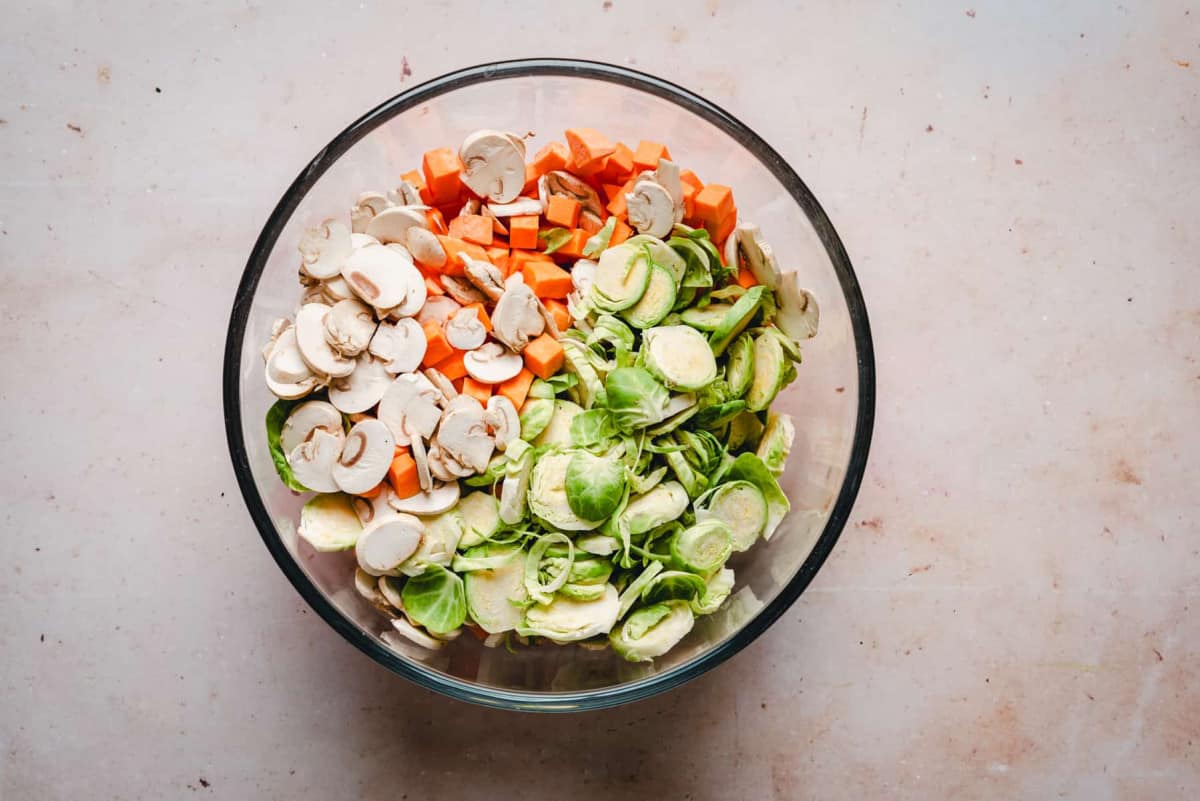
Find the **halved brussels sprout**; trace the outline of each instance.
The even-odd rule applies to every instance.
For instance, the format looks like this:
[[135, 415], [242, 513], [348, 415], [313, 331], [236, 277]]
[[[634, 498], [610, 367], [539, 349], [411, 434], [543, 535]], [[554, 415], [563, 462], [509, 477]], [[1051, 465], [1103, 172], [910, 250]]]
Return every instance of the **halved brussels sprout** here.
[[656, 603], [673, 600], [689, 601], [698, 597], [702, 597], [708, 587], [704, 577], [688, 571], [665, 570], [653, 578], [642, 591], [641, 598], [646, 603]]
[[558, 399], [554, 402], [554, 408], [550, 419], [544, 430], [533, 440], [533, 444], [539, 446], [550, 446], [569, 447], [571, 443], [571, 424], [574, 418], [585, 410], [573, 401]]
[[676, 280], [667, 269], [656, 264], [651, 269], [647, 288], [637, 303], [620, 313], [635, 328], [644, 329], [656, 325], [669, 314], [676, 300]]
[[725, 375], [731, 398], [739, 398], [745, 395], [750, 386], [754, 372], [754, 338], [747, 333], [743, 333], [734, 340], [727, 351], [727, 366]]
[[644, 247], [627, 242], [608, 249], [601, 254], [596, 271], [595, 279], [587, 297], [593, 305], [602, 311], [615, 312], [634, 306], [644, 293], [649, 280], [651, 262]]
[[714, 355], [703, 335], [693, 328], [685, 325], [652, 327], [644, 332], [642, 347], [639, 355], [644, 359], [646, 367], [670, 389], [689, 390], [700, 390], [717, 377], [717, 369]]
[[461, 497], [456, 510], [461, 514], [464, 525], [464, 532], [458, 543], [458, 549], [471, 548], [491, 538], [500, 526], [499, 505], [495, 496], [484, 492], [473, 492]]
[[727, 474], [730, 479], [747, 481], [755, 485], [762, 494], [767, 506], [767, 519], [761, 536], [768, 541], [790, 509], [790, 504], [772, 473], [755, 454], [743, 453], [737, 457]]
[[615, 652], [630, 662], [648, 662], [666, 653], [683, 639], [691, 630], [694, 624], [694, 613], [686, 601], [671, 601], [645, 607], [634, 612], [615, 630], [610, 634], [610, 641]]
[[699, 597], [692, 599], [691, 604], [693, 611], [699, 615], [706, 615], [715, 613], [729, 596], [734, 585], [735, 578], [734, 571], [728, 568], [723, 568], [710, 577], [706, 583], [706, 591]]
[[776, 477], [782, 474], [795, 437], [795, 429], [790, 415], [770, 413], [756, 454]]
[[727, 314], [725, 318], [711, 336], [709, 341], [713, 352], [716, 356], [721, 356], [729, 345], [748, 325], [761, 305], [765, 288], [761, 286], [754, 286], [745, 292], [734, 304]]
[[744, 411], [733, 418], [730, 422], [730, 429], [728, 433], [727, 446], [732, 453], [745, 448], [755, 448], [759, 443], [763, 430], [763, 426], [756, 415], [749, 411]]
[[346, 550], [354, 547], [362, 530], [362, 526], [354, 510], [351, 497], [341, 493], [317, 494], [307, 501], [301, 511], [298, 534], [310, 544], [315, 550], [325, 552]]
[[787, 368], [791, 365], [786, 360], [781, 346], [774, 336], [761, 335], [754, 340], [754, 369], [752, 381], [745, 397], [749, 410], [757, 412], [767, 409], [773, 401], [784, 384]]
[[519, 417], [521, 430], [520, 435], [522, 439], [528, 442], [534, 441], [548, 426], [554, 413], [556, 401], [552, 398], [548, 399], [530, 397], [522, 406]]

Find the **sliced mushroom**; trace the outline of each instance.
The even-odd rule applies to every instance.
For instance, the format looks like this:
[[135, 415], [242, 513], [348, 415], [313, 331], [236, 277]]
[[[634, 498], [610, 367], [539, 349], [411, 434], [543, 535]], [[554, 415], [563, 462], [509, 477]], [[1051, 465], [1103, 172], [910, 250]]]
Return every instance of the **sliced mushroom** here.
[[343, 300], [333, 305], [324, 320], [325, 336], [328, 343], [341, 355], [348, 358], [356, 356], [366, 349], [375, 331], [377, 324], [370, 308], [356, 300]]
[[443, 326], [455, 312], [462, 306], [452, 298], [443, 295], [428, 298], [421, 310], [416, 316], [416, 320], [421, 326], [431, 321]]
[[727, 236], [724, 247], [723, 259], [726, 266], [736, 269], [740, 267], [739, 251], [738, 242], [739, 235], [737, 227]]
[[[477, 472], [485, 471], [496, 446], [484, 420], [484, 410], [477, 400], [471, 397], [472, 404], [463, 403], [454, 408], [448, 408], [442, 419], [437, 436], [438, 445], [444, 453]], [[461, 395], [460, 399], [469, 398]]]
[[332, 305], [344, 300], [354, 299], [357, 297], [347, 282], [339, 275], [323, 281], [319, 285], [322, 293], [326, 299], [326, 302]]
[[491, 316], [493, 327], [492, 335], [514, 351], [520, 352], [531, 338], [538, 336], [545, 330], [545, 323], [540, 310], [541, 305], [536, 297], [525, 283], [520, 273], [515, 273], [506, 278], [505, 291], [497, 303]]
[[427, 454], [427, 459], [431, 475], [439, 481], [450, 482], [473, 475], [475, 471], [471, 468], [463, 465], [456, 459], [442, 450], [435, 440], [430, 445]]
[[486, 297], [468, 281], [448, 275], [441, 275], [441, 282], [447, 294], [460, 304], [465, 305], [485, 302]]
[[772, 248], [763, 237], [760, 227], [751, 222], [739, 222], [730, 239], [736, 239], [736, 246], [747, 267], [759, 283], [770, 289], [774, 289], [780, 285], [781, 273], [778, 263]]
[[[429, 635], [423, 630], [413, 625], [403, 618], [391, 618], [391, 624], [400, 636], [412, 643], [428, 650], [438, 650], [444, 647], [446, 643]], [[397, 648], [398, 641], [394, 639], [390, 632], [385, 632], [380, 636], [394, 648]]]
[[459, 210], [460, 215], [464, 214], [477, 215], [480, 213], [481, 207], [480, 199], [473, 197], [468, 197]]
[[674, 204], [669, 192], [654, 180], [642, 179], [635, 184], [632, 192], [625, 195], [629, 222], [641, 233], [661, 238], [669, 233], [674, 223]]
[[407, 263], [403, 271], [408, 282], [407, 292], [404, 301], [399, 305], [388, 310], [387, 316], [392, 319], [398, 319], [415, 316], [420, 311], [427, 299], [427, 288], [424, 278], [412, 263], [412, 257], [408, 250], [402, 245], [393, 243], [385, 246], [397, 250]]
[[332, 308], [326, 305], [313, 303], [304, 305], [297, 315], [295, 329], [299, 352], [304, 361], [314, 373], [332, 378], [349, 375], [355, 367], [355, 361], [344, 357], [332, 348], [325, 336], [325, 318]]
[[423, 371], [425, 376], [428, 380], [438, 391], [441, 397], [440, 403], [444, 407], [448, 406], [459, 394], [447, 376], [435, 368], [428, 368]]
[[411, 183], [407, 181], [402, 181], [397, 189], [388, 193], [388, 199], [393, 201], [397, 205], [403, 205], [423, 208], [423, 202], [418, 189]]
[[391, 201], [383, 194], [378, 192], [367, 192], [360, 195], [355, 206], [351, 210], [351, 230], [356, 233], [366, 233], [369, 222], [376, 216], [381, 213], [392, 205]]
[[473, 258], [464, 254], [460, 254], [468, 280], [493, 302], [498, 301], [504, 291], [504, 277], [500, 270], [490, 262]]
[[338, 302], [336, 301], [331, 301], [324, 292], [320, 282], [307, 287], [302, 294], [299, 306], [297, 308], [309, 303], [323, 303], [330, 304]]
[[355, 552], [359, 567], [373, 576], [399, 576], [398, 566], [417, 551], [424, 533], [424, 525], [419, 519], [409, 514], [402, 514], [392, 519], [371, 524], [361, 532], [355, 546]]
[[281, 428], [280, 435], [280, 444], [282, 451], [286, 454], [290, 453], [309, 438], [315, 430], [322, 430], [341, 440], [344, 436], [341, 413], [331, 404], [324, 401], [311, 401], [295, 406]]
[[307, 229], [301, 239], [298, 247], [302, 260], [302, 268], [309, 276], [319, 279], [331, 278], [341, 271], [344, 263], [353, 251], [350, 231], [344, 224], [328, 218], [315, 228]]
[[488, 400], [485, 411], [484, 420], [491, 430], [495, 439], [496, 448], [502, 451], [506, 449], [509, 443], [520, 436], [520, 420], [517, 409], [510, 399], [502, 395], [493, 395]]
[[442, 412], [435, 399], [441, 395], [423, 375], [409, 373], [399, 376], [386, 391], [378, 406], [377, 418], [388, 426], [398, 444], [409, 445], [408, 429], [412, 429], [427, 439], [431, 438], [441, 418]]
[[413, 228], [428, 228], [428, 223], [425, 214], [421, 211], [405, 206], [392, 206], [380, 212], [369, 221], [366, 232], [384, 244], [393, 243], [405, 244], [407, 231]]
[[485, 341], [487, 332], [483, 324], [478, 318], [478, 307], [467, 307], [459, 310], [445, 325], [444, 332], [448, 342], [455, 348], [461, 350], [472, 350], [481, 346]]
[[298, 346], [295, 328], [288, 324], [273, 340], [266, 355], [265, 376], [268, 387], [273, 394], [283, 399], [293, 399], [303, 397], [320, 385], [321, 378], [314, 374], [302, 357]]
[[346, 435], [340, 456], [333, 468], [333, 478], [339, 488], [346, 493], [357, 494], [371, 490], [383, 480], [394, 456], [395, 439], [387, 425], [376, 419], [366, 419], [354, 425]]
[[603, 205], [596, 190], [585, 182], [570, 173], [563, 171], [551, 171], [545, 175], [545, 189], [548, 195], [560, 195], [577, 200], [581, 205], [581, 212], [591, 213], [597, 217], [602, 216]]
[[375, 494], [374, 498], [368, 498], [356, 496], [351, 499], [352, 507], [361, 525], [365, 527], [371, 524], [394, 518], [398, 514], [388, 503], [389, 498], [394, 494], [390, 486], [384, 485], [381, 492]]
[[433, 232], [425, 228], [411, 227], [406, 234], [405, 245], [415, 260], [423, 265], [433, 268], [439, 268], [445, 265], [447, 256], [444, 248]]
[[405, 301], [412, 283], [419, 281], [423, 286], [423, 280], [404, 250], [378, 245], [369, 245], [355, 250], [346, 261], [341, 275], [358, 296], [376, 309], [392, 309]]
[[333, 472], [342, 448], [343, 437], [332, 434], [323, 429], [314, 429], [307, 439], [288, 453], [287, 460], [297, 481], [310, 490], [324, 493], [337, 492], [339, 488], [333, 477]]
[[545, 207], [541, 201], [531, 198], [520, 198], [510, 203], [502, 204], [489, 203], [487, 209], [492, 215], [498, 218], [517, 216], [539, 215], [543, 213]]
[[521, 356], [508, 350], [496, 343], [489, 342], [463, 355], [463, 364], [468, 374], [474, 379], [483, 383], [494, 384], [509, 380], [519, 374], [524, 365]]
[[409, 428], [407, 432], [409, 436], [411, 454], [417, 469], [419, 483], [423, 491], [429, 491], [432, 487], [432, 483], [424, 440], [418, 433]]
[[571, 272], [572, 284], [581, 295], [586, 295], [594, 282], [598, 265], [596, 261], [585, 259], [579, 259], [573, 264]]
[[368, 346], [368, 352], [380, 359], [386, 371], [394, 375], [413, 371], [419, 366], [425, 355], [427, 344], [427, 340], [421, 327], [413, 318], [404, 318], [394, 323], [381, 323], [376, 330]]
[[791, 338], [798, 340], [811, 338], [816, 335], [819, 325], [819, 308], [816, 298], [810, 291], [799, 286], [799, 275], [793, 271], [783, 274], [778, 290], [779, 310], [775, 319], [776, 325]]
[[459, 153], [463, 166], [461, 180], [474, 194], [499, 203], [507, 203], [520, 195], [525, 183], [525, 148], [523, 142], [515, 137], [498, 131], [484, 129], [474, 132], [464, 139]]
[[654, 180], [667, 191], [671, 198], [679, 218], [675, 222], [681, 221], [683, 210], [683, 196], [681, 174], [678, 164], [668, 159], [660, 159], [657, 167], [653, 174]]
[[385, 576], [380, 576], [376, 581], [377, 592], [383, 597], [390, 606], [402, 612], [404, 608], [400, 584], [395, 577]]
[[378, 583], [379, 579], [369, 574], [360, 567], [355, 569], [355, 577], [354, 582], [356, 591], [365, 599], [374, 605], [380, 607], [386, 607], [390, 605], [380, 590]]
[[329, 400], [336, 408], [349, 415], [354, 415], [364, 412], [377, 404], [392, 383], [393, 377], [384, 361], [369, 352], [364, 352], [357, 357], [357, 365], [353, 373], [346, 377], [331, 380], [329, 388]]
[[502, 236], [508, 236], [509, 232], [507, 228], [499, 218], [492, 212], [488, 206], [483, 206], [481, 210], [481, 215], [488, 218], [492, 221], [494, 234], [498, 234]]
[[374, 237], [365, 233], [351, 233], [351, 241], [354, 248], [357, 249], [371, 245], [382, 244]]
[[458, 502], [460, 495], [460, 489], [457, 480], [441, 485], [435, 485], [432, 490], [401, 499], [393, 495], [389, 500], [389, 505], [398, 512], [421, 515], [436, 515], [451, 509]]

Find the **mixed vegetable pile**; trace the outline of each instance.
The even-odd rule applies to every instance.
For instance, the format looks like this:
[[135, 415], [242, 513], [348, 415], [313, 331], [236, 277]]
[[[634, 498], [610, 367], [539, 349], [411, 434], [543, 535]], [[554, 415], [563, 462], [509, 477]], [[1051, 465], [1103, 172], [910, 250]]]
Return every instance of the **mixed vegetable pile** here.
[[738, 219], [731, 190], [679, 169], [664, 146], [643, 140], [634, 151], [591, 129], [572, 129], [527, 161], [523, 138], [490, 129], [469, 134], [459, 150], [431, 150], [393, 193], [365, 192], [351, 211], [349, 226], [332, 219], [306, 232], [299, 244], [303, 298], [293, 320], [278, 320], [265, 351], [267, 385], [280, 399], [266, 414], [267, 441], [280, 477], [293, 491], [317, 493], [303, 506], [298, 533], [318, 551], [355, 550], [357, 591], [387, 613], [397, 631], [420, 645], [437, 649], [467, 628], [490, 646], [544, 640], [611, 648], [630, 661], [647, 661], [667, 652], [691, 630], [695, 617], [720, 609], [735, 585], [728, 558], [771, 536], [790, 507], [778, 483], [795, 433], [790, 417], [770, 411], [778, 392], [796, 377], [800, 340], [816, 335], [818, 305], [792, 272], [783, 274], [757, 226]]

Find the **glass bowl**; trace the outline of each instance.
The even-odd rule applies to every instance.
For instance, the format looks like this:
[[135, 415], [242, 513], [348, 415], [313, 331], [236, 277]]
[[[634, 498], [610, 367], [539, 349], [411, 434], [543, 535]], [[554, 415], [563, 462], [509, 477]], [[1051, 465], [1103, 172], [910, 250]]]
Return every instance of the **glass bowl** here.
[[[239, 485], [253, 520], [276, 562], [307, 602], [344, 637], [381, 664], [426, 688], [482, 705], [523, 710], [566, 711], [611, 706], [650, 696], [693, 679], [744, 648], [785, 612], [808, 585], [832, 549], [846, 521], [863, 475], [871, 434], [874, 405], [874, 358], [862, 294], [844, 247], [815, 197], [777, 152], [733, 116], [699, 96], [661, 79], [609, 64], [559, 59], [533, 59], [489, 64], [448, 74], [393, 97], [348, 126], [305, 167], [271, 214], [250, 255], [234, 301], [225, 350], [224, 401], [228, 442]], [[278, 481], [265, 439], [264, 414], [274, 400], [264, 383], [261, 350], [276, 318], [292, 315], [299, 298], [297, 243], [304, 228], [332, 215], [344, 218], [360, 191], [395, 188], [402, 172], [419, 167], [424, 150], [458, 144], [472, 129], [491, 128], [537, 134], [528, 144], [530, 154], [574, 126], [589, 126], [630, 144], [644, 138], [668, 143], [675, 160], [707, 180], [733, 186], [740, 219], [758, 222], [786, 270], [797, 270], [821, 303], [820, 333], [806, 344], [798, 379], [775, 402], [795, 418], [797, 438], [781, 483], [794, 508], [774, 537], [730, 562], [738, 577], [735, 593], [719, 613], [699, 619], [689, 637], [651, 664], [628, 664], [611, 652], [548, 645], [522, 649], [486, 648], [467, 634], [436, 653], [423, 650], [397, 636], [384, 615], [359, 596], [353, 586], [354, 553], [318, 554], [296, 535], [301, 498]]]

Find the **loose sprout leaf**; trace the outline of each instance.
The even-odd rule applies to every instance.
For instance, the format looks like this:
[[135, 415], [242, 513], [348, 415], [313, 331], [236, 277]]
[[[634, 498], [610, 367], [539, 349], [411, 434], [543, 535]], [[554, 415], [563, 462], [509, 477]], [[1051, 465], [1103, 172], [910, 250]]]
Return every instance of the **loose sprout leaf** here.
[[572, 236], [571, 230], [559, 227], [555, 227], [538, 233], [538, 239], [546, 243], [547, 247], [544, 253], [549, 254], [553, 253], [568, 243]]
[[[565, 534], [556, 532], [543, 535], [536, 540], [526, 556], [524, 571], [524, 584], [530, 598], [541, 604], [549, 604], [553, 599], [553, 594], [566, 583], [574, 557], [574, 543]], [[542, 562], [548, 548], [554, 543], [563, 543], [568, 549], [568, 555], [565, 559], [559, 558], [559, 570], [551, 576], [549, 582], [542, 582], [541, 577], [543, 573]]]
[[674, 600], [689, 601], [698, 597], [702, 597], [707, 588], [704, 578], [692, 572], [673, 570], [666, 570], [654, 577], [642, 591], [641, 596], [643, 602], [651, 604]]
[[610, 447], [617, 432], [608, 409], [592, 409], [576, 416], [571, 422], [570, 435], [574, 447], [581, 448]]
[[413, 621], [435, 634], [444, 634], [455, 630], [465, 622], [467, 609], [462, 578], [440, 565], [429, 566], [422, 574], [409, 578], [401, 592], [405, 612]]
[[620, 594], [618, 619], [623, 618], [641, 598], [641, 594], [664, 568], [661, 562], [651, 562], [630, 582]]
[[619, 505], [625, 491], [625, 469], [617, 459], [598, 457], [585, 451], [577, 451], [571, 457], [566, 471], [565, 490], [571, 511], [584, 520], [603, 520], [609, 517]]
[[485, 570], [493, 570], [505, 566], [516, 557], [519, 551], [514, 550], [509, 552], [497, 555], [484, 555], [480, 556], [456, 555], [451, 564], [451, 569], [457, 573]]
[[311, 491], [296, 479], [280, 443], [282, 428], [293, 408], [309, 398], [299, 400], [278, 400], [269, 409], [266, 415], [267, 444], [276, 470], [282, 482], [289, 488], [298, 492], [307, 492]]
[[601, 229], [586, 240], [583, 250], [583, 256], [589, 258], [593, 258], [597, 256], [608, 247], [615, 229], [615, 225], [618, 219], [614, 216], [610, 216]]
[[668, 470], [667, 466], [663, 465], [645, 474], [638, 474], [627, 468], [627, 480], [632, 491], [638, 494], [643, 494], [648, 492], [654, 487], [658, 485], [666, 475]]
[[747, 407], [744, 400], [739, 399], [717, 404], [700, 410], [694, 418], [695, 425], [708, 429], [715, 429], [728, 423]]
[[627, 433], [661, 422], [670, 397], [669, 391], [647, 371], [636, 367], [622, 367], [609, 373], [605, 382], [605, 392], [608, 408], [614, 423], [619, 430]]
[[706, 581], [706, 591], [699, 597], [691, 600], [692, 610], [699, 615], [706, 615], [715, 613], [730, 595], [735, 581], [734, 571], [728, 568], [722, 568]]
[[502, 479], [505, 473], [508, 457], [502, 454], [497, 454], [491, 459], [485, 472], [462, 480], [468, 487], [479, 488], [490, 487]]

